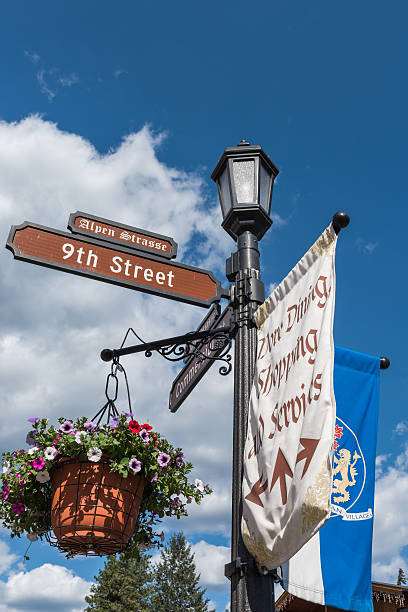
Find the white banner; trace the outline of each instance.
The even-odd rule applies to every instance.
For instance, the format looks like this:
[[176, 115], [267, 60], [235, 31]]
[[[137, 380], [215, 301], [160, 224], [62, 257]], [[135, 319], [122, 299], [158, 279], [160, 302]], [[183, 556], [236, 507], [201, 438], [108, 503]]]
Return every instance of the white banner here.
[[337, 236], [330, 225], [296, 266], [257, 311], [255, 317], [258, 328], [258, 351], [249, 408], [248, 429], [244, 460], [242, 533], [245, 544], [260, 565], [273, 569], [288, 561], [319, 529], [330, 516], [331, 474], [331, 460], [336, 413], [333, 386], [333, 367], [334, 359], [333, 326], [335, 291], [335, 277], [334, 262]]

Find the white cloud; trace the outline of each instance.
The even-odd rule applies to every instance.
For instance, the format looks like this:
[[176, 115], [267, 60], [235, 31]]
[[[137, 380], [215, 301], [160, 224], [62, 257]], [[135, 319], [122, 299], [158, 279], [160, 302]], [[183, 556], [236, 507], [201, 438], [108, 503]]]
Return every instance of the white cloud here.
[[54, 99], [56, 93], [55, 89], [53, 90], [46, 79], [48, 70], [47, 71], [43, 69], [39, 71], [38, 71], [36, 75], [37, 81], [40, 87], [40, 91], [45, 94], [50, 102]]
[[377, 247], [379, 243], [369, 242], [371, 241], [366, 241], [360, 237], [356, 239], [356, 245], [359, 251], [365, 254], [372, 255], [372, 254]]
[[397, 581], [399, 568], [407, 568], [407, 561], [401, 555], [396, 555], [384, 562], [375, 561], [372, 568], [373, 578], [376, 581], [390, 583], [395, 584]]
[[58, 68], [45, 69], [43, 68], [36, 73], [36, 78], [42, 93], [46, 95], [49, 101], [52, 102], [58, 92], [59, 87], [70, 87], [75, 84], [79, 83], [79, 77], [76, 73], [72, 72], [68, 74], [62, 74]]
[[29, 51], [25, 50], [24, 52], [24, 56], [30, 61], [34, 64], [37, 64], [41, 58], [40, 57], [37, 53], [30, 53]]
[[77, 74], [75, 73], [71, 73], [68, 75], [62, 75], [57, 78], [58, 82], [64, 87], [69, 87], [79, 82], [79, 78]]
[[404, 421], [397, 424], [393, 432], [394, 433], [395, 433], [398, 435], [402, 435], [408, 432], [408, 423]]
[[224, 565], [230, 561], [230, 549], [227, 547], [210, 544], [202, 540], [192, 545], [191, 549], [194, 554], [195, 563], [198, 572], [201, 576], [200, 581], [205, 587], [214, 590], [220, 590], [224, 591], [228, 588], [229, 582], [224, 575]]
[[5, 542], [0, 540], [0, 574], [3, 574], [8, 571], [13, 564], [17, 561], [19, 557], [11, 552], [9, 545]]
[[383, 473], [384, 466], [389, 458], [389, 457], [388, 453], [384, 455], [380, 455], [376, 456], [375, 468], [376, 470], [375, 476], [377, 480]]
[[84, 608], [85, 603], [84, 599], [90, 589], [91, 584], [64, 567], [46, 563], [39, 567], [27, 572], [22, 571], [10, 575], [7, 581], [0, 583], [0, 592], [2, 604], [6, 607], [0, 609], [9, 612], [21, 611], [42, 612], [59, 610], [59, 612], [75, 612]]
[[265, 293], [265, 297], [269, 297], [275, 289], [277, 287], [277, 283], [273, 282], [271, 283], [270, 283], [268, 287], [266, 292]]
[[115, 79], [119, 78], [120, 76], [127, 73], [127, 71], [119, 68], [114, 71], [113, 75]]
[[373, 579], [378, 580], [389, 580], [394, 581], [396, 577], [395, 567], [403, 567], [407, 565], [401, 558], [404, 554], [404, 548], [408, 540], [408, 519], [406, 511], [408, 500], [408, 453], [407, 448], [396, 459], [393, 465], [384, 465], [385, 458], [381, 458], [382, 471], [376, 481], [374, 530], [373, 545]]

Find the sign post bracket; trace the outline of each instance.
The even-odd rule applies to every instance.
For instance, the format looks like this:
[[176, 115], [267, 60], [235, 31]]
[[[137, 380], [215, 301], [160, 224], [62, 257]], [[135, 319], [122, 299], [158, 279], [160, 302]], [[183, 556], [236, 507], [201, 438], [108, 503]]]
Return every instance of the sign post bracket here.
[[[113, 360], [117, 361], [121, 356], [144, 352], [146, 357], [150, 357], [155, 350], [167, 360], [174, 362], [180, 361], [192, 356], [202, 360], [223, 361], [226, 365], [220, 368], [220, 374], [225, 375], [229, 374], [232, 369], [231, 358], [228, 354], [231, 348], [232, 340], [232, 327], [225, 328], [217, 328], [204, 331], [191, 332], [183, 335], [117, 349], [103, 349], [100, 355], [102, 360], [108, 362]], [[211, 347], [212, 350], [221, 349], [221, 353], [213, 357], [209, 357], [203, 349], [206, 345]], [[199, 346], [195, 341], [201, 340]]]

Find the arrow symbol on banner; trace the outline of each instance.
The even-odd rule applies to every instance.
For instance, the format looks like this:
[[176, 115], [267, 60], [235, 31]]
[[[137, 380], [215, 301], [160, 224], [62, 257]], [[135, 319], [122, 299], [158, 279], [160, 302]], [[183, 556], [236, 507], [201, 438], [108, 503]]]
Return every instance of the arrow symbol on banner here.
[[260, 495], [267, 489], [268, 485], [268, 478], [262, 486], [261, 482], [263, 478], [263, 473], [260, 478], [253, 486], [250, 493], [245, 497], [245, 499], [262, 507], [264, 507], [262, 502], [260, 499]]
[[296, 464], [305, 459], [306, 459], [303, 470], [301, 478], [303, 478], [308, 469], [310, 463], [320, 439], [316, 439], [300, 438], [300, 443], [304, 448], [297, 454]]
[[273, 475], [270, 490], [270, 492], [279, 478], [280, 482], [280, 488], [281, 492], [282, 504], [285, 505], [287, 501], [287, 497], [286, 476], [287, 475], [291, 478], [293, 477], [293, 473], [281, 449], [279, 448], [277, 456]]

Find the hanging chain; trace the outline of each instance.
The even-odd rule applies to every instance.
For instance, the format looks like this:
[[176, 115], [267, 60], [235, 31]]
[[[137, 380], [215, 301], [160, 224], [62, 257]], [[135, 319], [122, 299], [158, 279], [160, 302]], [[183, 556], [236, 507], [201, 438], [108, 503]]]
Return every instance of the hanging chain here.
[[119, 412], [115, 404], [118, 396], [119, 382], [117, 374], [118, 372], [123, 373], [125, 381], [129, 409], [129, 413], [132, 413], [130, 393], [127, 375], [125, 369], [119, 362], [119, 357], [115, 357], [112, 362], [111, 366], [111, 370], [107, 377], [105, 388], [105, 396], [107, 401], [92, 419], [92, 422], [97, 422], [95, 423], [98, 427], [105, 416], [106, 418], [106, 423], [109, 424], [119, 418]]

